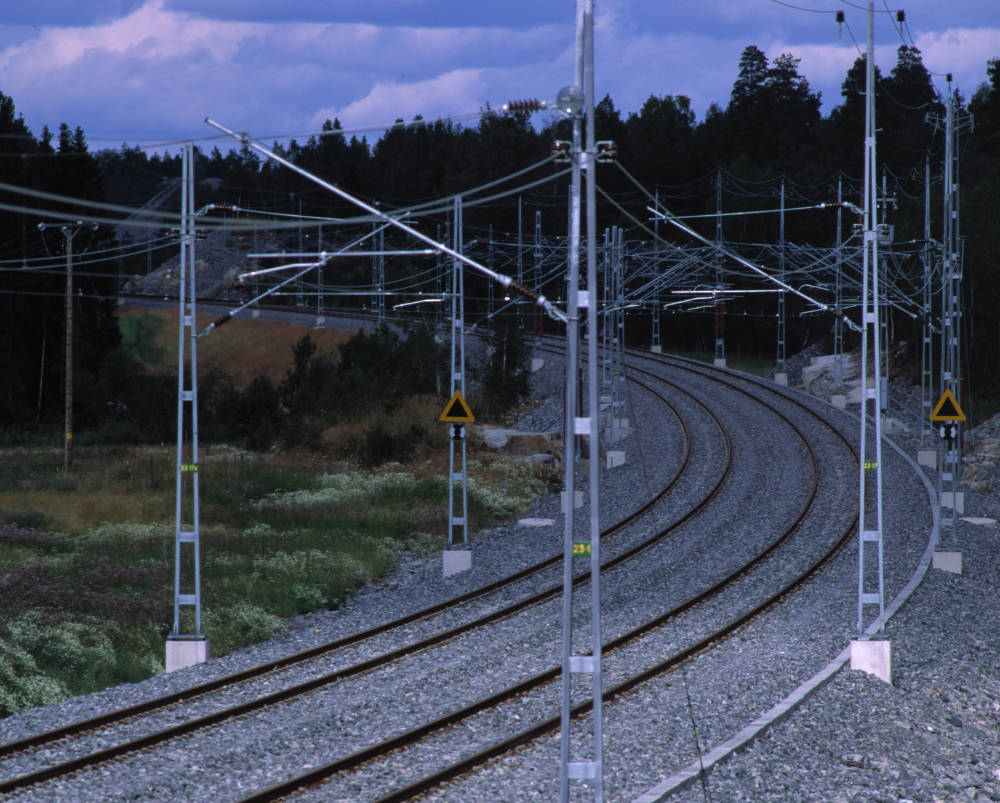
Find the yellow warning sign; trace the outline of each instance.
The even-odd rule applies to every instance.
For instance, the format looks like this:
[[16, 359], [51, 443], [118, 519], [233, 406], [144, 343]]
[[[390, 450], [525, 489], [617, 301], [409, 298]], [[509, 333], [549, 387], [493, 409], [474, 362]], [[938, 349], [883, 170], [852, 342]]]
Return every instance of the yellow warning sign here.
[[946, 388], [937, 404], [931, 414], [929, 420], [933, 422], [962, 422], [966, 421], [966, 417], [951, 390]]
[[470, 409], [461, 394], [460, 390], [456, 389], [439, 418], [440, 421], [451, 423], [473, 423], [475, 419]]

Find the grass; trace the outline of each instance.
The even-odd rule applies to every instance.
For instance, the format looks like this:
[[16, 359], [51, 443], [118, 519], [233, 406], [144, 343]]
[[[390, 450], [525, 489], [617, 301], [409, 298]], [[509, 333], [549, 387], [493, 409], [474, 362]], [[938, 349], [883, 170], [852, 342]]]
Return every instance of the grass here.
[[[19, 448], [0, 451], [0, 716], [126, 681], [135, 681], [162, 671], [164, 643], [172, 622], [175, 482], [174, 450], [162, 447], [86, 447], [75, 450], [73, 472], [64, 472], [58, 449]], [[362, 471], [311, 452], [254, 454], [223, 447], [203, 448], [199, 465], [202, 556], [203, 626], [215, 657], [280, 632], [289, 616], [340, 605], [356, 587], [390, 569], [405, 552], [427, 554], [444, 546], [447, 525], [446, 442], [443, 432], [439, 449], [424, 449], [407, 468], [395, 463], [374, 471]], [[484, 450], [471, 452], [469, 466], [470, 519], [473, 533], [490, 521], [529, 507], [542, 481], [527, 468]]]
[[[163, 670], [164, 642], [172, 627], [177, 455], [171, 446], [103, 446], [77, 442], [72, 471], [64, 471], [62, 444], [54, 439], [9, 432], [11, 448], [0, 449], [0, 716], [118, 683], [143, 679]], [[214, 657], [281, 632], [290, 616], [340, 605], [358, 586], [389, 570], [406, 553], [429, 554], [447, 543], [447, 427], [436, 422], [444, 400], [420, 395], [396, 405], [390, 413], [364, 416], [324, 430], [316, 451], [254, 453], [223, 446], [202, 447], [198, 462], [202, 572], [202, 622]], [[292, 346], [308, 331], [323, 351], [331, 352], [351, 334], [259, 320], [234, 321], [198, 345], [200, 371], [221, 367], [239, 387], [263, 372], [279, 381], [293, 364]], [[528, 507], [548, 485], [546, 478], [483, 447], [469, 446], [469, 532]], [[177, 312], [122, 308], [118, 317], [126, 351], [152, 371], [176, 370]], [[190, 493], [184, 494], [185, 527], [191, 522]], [[181, 632], [195, 630], [184, 609]], [[182, 568], [189, 567], [190, 549], [183, 549]], [[211, 316], [199, 315], [199, 326], [208, 325]]]

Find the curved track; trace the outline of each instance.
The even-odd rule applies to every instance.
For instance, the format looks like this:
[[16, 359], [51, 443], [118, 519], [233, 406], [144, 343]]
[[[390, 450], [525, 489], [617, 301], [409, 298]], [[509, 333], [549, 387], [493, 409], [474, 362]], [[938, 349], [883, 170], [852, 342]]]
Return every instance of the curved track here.
[[[559, 595], [562, 586], [554, 583], [457, 627], [448, 627], [366, 660], [357, 662], [197, 718], [60, 762], [0, 782], [0, 793], [14, 791], [143, 749], [291, 699], [461, 638], [466, 632], [514, 617]], [[602, 566], [602, 574], [623, 575], [650, 561], [667, 537], [700, 520], [725, 485], [736, 453], [721, 421], [677, 385], [656, 375], [665, 361], [643, 354], [632, 357], [632, 382], [667, 406], [667, 400], [655, 385], [676, 396], [685, 396], [714, 420], [724, 456], [714, 458], [719, 467], [708, 487], [681, 515], [670, 512], [666, 526], [661, 521], [671, 493], [686, 475], [698, 446], [685, 429], [682, 459], [656, 495], [601, 532], [603, 538], [637, 527], [655, 528], [652, 536], [632, 539]], [[456, 606], [485, 597], [500, 589], [544, 580], [543, 574], [563, 560], [558, 553], [528, 568], [476, 590], [357, 634], [157, 700], [0, 747], [0, 756], [19, 754], [69, 737], [172, 706], [300, 664], [320, 659], [385, 634], [400, 636], [407, 626], [447, 613], [453, 619]], [[822, 467], [810, 444], [814, 434], [795, 434], [807, 459], [807, 489], [795, 511], [784, 524], [761, 539], [759, 548], [683, 601], [612, 637], [604, 647], [608, 655], [625, 654], [636, 644], [665, 639], [664, 629], [681, 617], [701, 616], [697, 608], [724, 596], [754, 573], [768, 575], [770, 565], [786, 560], [777, 556], [817, 513], [814, 509], [822, 483]], [[559, 667], [549, 667], [487, 696], [420, 723], [402, 733], [339, 758], [262, 791], [248, 799], [274, 799], [325, 780], [382, 759], [477, 716], [507, 708], [524, 695], [537, 697], [558, 678]], [[614, 680], [604, 691], [609, 701], [678, 666], [690, 656], [710, 647], [770, 608], [804, 582], [832, 557], [854, 530], [853, 520], [842, 529], [842, 536], [815, 547], [816, 555], [790, 579], [756, 581], [773, 586], [769, 595], [727, 617], [730, 621], [637, 672], [615, 669], [613, 659], [606, 677]], [[382, 799], [406, 799], [417, 795], [559, 727], [557, 716], [537, 719], [529, 728], [518, 727], [508, 736], [407, 784]], [[773, 404], [756, 399], [755, 404], [768, 407], [770, 416], [792, 435], [801, 428]], [[736, 394], [749, 393], [737, 380], [714, 377], [710, 380]], [[673, 369], [704, 377], [704, 369], [673, 361]], [[820, 418], [799, 403], [783, 398], [778, 404], [800, 408], [800, 416]], [[833, 437], [841, 439], [843, 449], [851, 451], [847, 441], [824, 422]], [[584, 702], [574, 708], [575, 715], [583, 715], [590, 703]], [[771, 389], [758, 389], [756, 394], [780, 396]], [[676, 422], [683, 428], [682, 416], [675, 411]], [[634, 655], [625, 662], [634, 666]], [[736, 596], [752, 596], [741, 590]]]
[[[674, 670], [693, 656], [716, 645], [766, 612], [806, 582], [835, 556], [856, 531], [856, 517], [850, 517], [835, 539], [824, 545], [817, 545], [818, 554], [803, 567], [771, 587], [761, 599], [728, 615], [724, 623], [663, 658], [655, 660], [640, 671], [608, 672], [615, 680], [604, 688], [603, 699], [609, 703], [656, 677]], [[267, 789], [245, 799], [256, 801], [279, 799], [336, 774], [384, 756], [390, 751], [410, 746], [435, 730], [451, 726], [482, 711], [503, 705], [515, 697], [558, 679], [560, 667], [552, 668], [460, 711], [454, 711], [437, 721]], [[802, 438], [818, 471], [812, 475], [805, 501], [793, 522], [760, 553], [716, 582], [694, 594], [683, 602], [606, 642], [603, 650], [611, 656], [645, 637], [664, 638], [660, 631], [677, 618], [717, 599], [771, 559], [780, 561], [778, 551], [801, 529], [815, 502], [819, 484], [818, 463], [807, 438]], [[517, 728], [507, 737], [492, 743], [406, 785], [374, 799], [381, 801], [396, 801], [413, 799], [457, 777], [557, 730], [561, 719], [552, 704], [553, 715], [538, 720], [526, 728]], [[572, 715], [578, 718], [590, 710], [591, 702], [586, 699], [573, 706]], [[824, 423], [847, 451], [854, 454], [850, 444], [842, 435]], [[794, 429], [790, 421], [772, 407], [772, 411]], [[336, 787], [328, 792], [336, 797], [342, 787]], [[696, 372], [701, 369], [686, 364], [684, 369]], [[722, 382], [732, 389], [737, 389], [734, 382]]]
[[[336, 669], [233, 706], [225, 706], [210, 714], [189, 719], [168, 728], [158, 730], [0, 781], [0, 793], [7, 793], [117, 758], [267, 707], [390, 663], [459, 637], [468, 632], [514, 615], [519, 611], [553, 598], [562, 590], [560, 585], [552, 584], [510, 604], [502, 605], [459, 626], [450, 626], [369, 659]], [[520, 571], [477, 589], [364, 631], [169, 695], [0, 746], [0, 757], [20, 754], [137, 717], [182, 704], [211, 693], [231, 688], [296, 665], [328, 657], [343, 649], [401, 629], [410, 624], [445, 614], [454, 619], [456, 607], [518, 584], [559, 564], [563, 556], [555, 554]], [[684, 446], [677, 469], [660, 490], [637, 509], [602, 531], [602, 539], [614, 535], [641, 518], [668, 495], [688, 470], [693, 452], [691, 438], [681, 417], [674, 411], [673, 415], [681, 429]], [[648, 539], [618, 554], [611, 565], [616, 565], [631, 558], [656, 539]], [[702, 502], [706, 503], [722, 481], [721, 476]], [[655, 394], [668, 409], [674, 409], [663, 397]]]

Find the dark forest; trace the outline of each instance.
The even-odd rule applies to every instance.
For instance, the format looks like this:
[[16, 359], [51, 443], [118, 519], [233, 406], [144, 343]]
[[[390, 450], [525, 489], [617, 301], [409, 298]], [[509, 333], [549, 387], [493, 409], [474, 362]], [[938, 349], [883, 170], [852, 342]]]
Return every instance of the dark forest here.
[[[743, 52], [728, 102], [712, 105], [699, 121], [685, 96], [651, 95], [639, 110], [624, 115], [607, 96], [596, 106], [597, 139], [614, 141], [622, 171], [600, 168], [600, 187], [619, 203], [600, 202], [598, 226], [622, 226], [628, 239], [649, 237], [634, 221], [644, 207], [627, 173], [679, 215], [714, 212], [716, 177], [725, 176], [728, 209], [773, 207], [782, 179], [791, 204], [834, 200], [839, 177], [856, 204], [863, 165], [864, 63], [859, 59], [843, 79], [841, 98], [827, 115], [792, 54], [770, 60], [752, 45]], [[5, 379], [0, 394], [0, 431], [58, 429], [62, 413], [64, 318], [64, 274], [56, 268], [68, 245], [56, 220], [39, 209], [86, 217], [95, 213], [64, 199], [28, 195], [27, 191], [140, 208], [181, 173], [180, 153], [150, 153], [125, 143], [117, 150], [91, 151], [84, 131], [67, 124], [33, 133], [17, 113], [15, 98], [0, 97], [0, 292], [0, 368]], [[554, 141], [569, 139], [569, 123], [553, 118], [540, 122], [526, 112], [499, 113], [486, 108], [476, 124], [465, 126], [448, 121], [399, 121], [373, 142], [343, 133], [339, 121], [327, 121], [321, 135], [273, 145], [285, 158], [362, 198], [392, 208], [448, 197], [507, 175], [549, 156]], [[959, 96], [960, 192], [966, 382], [983, 410], [1000, 400], [1000, 378], [988, 367], [1000, 362], [1000, 283], [992, 276], [1000, 249], [1000, 58], [984, 65], [983, 83], [967, 98]], [[76, 271], [75, 326], [78, 427], [95, 429], [113, 412], [116, 401], [135, 392], [137, 368], [123, 354], [114, 308], [125, 277], [143, 273], [176, 253], [168, 229], [161, 232], [164, 247], [152, 255], [130, 249], [119, 228], [80, 226], [71, 246], [87, 256]], [[897, 239], [920, 240], [923, 236], [925, 164], [930, 164], [932, 237], [940, 237], [945, 106], [917, 50], [903, 46], [890, 72], [877, 75], [878, 161], [888, 189]], [[215, 145], [196, 149], [198, 185], [198, 203], [227, 203], [272, 212], [331, 217], [356, 213], [346, 203], [244, 146], [226, 150]], [[522, 200], [548, 236], [566, 235], [566, 179], [533, 188]], [[466, 212], [467, 237], [510, 237], [517, 228], [518, 200], [508, 198]], [[762, 216], [727, 221], [726, 237], [747, 242], [775, 242], [776, 220]], [[826, 246], [833, 240], [829, 225], [801, 215], [789, 218], [787, 240]], [[761, 354], [773, 353], [774, 329], [763, 326], [738, 330], [742, 349]], [[665, 350], [693, 327], [710, 327], [711, 322], [673, 319], [663, 335]], [[815, 319], [796, 328], [790, 343], [807, 343], [829, 329], [831, 322]], [[899, 320], [895, 336], [914, 342], [919, 336]], [[679, 233], [660, 231], [664, 237], [681, 241]]]

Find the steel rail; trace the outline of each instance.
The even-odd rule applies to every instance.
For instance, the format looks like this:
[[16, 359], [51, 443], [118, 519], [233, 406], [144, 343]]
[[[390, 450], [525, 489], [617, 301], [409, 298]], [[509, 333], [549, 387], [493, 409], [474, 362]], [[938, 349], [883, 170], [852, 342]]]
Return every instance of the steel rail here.
[[[423, 649], [454, 637], [467, 630], [511, 615], [522, 608], [538, 602], [551, 595], [544, 592], [507, 608], [488, 615], [466, 627], [456, 628], [372, 660], [297, 686], [207, 717], [203, 717], [156, 734], [151, 734], [121, 746], [112, 747], [66, 763], [59, 767], [54, 766], [7, 782], [23, 781], [10, 789], [29, 785], [131, 752], [248, 712], [283, 699], [299, 695], [347, 676], [368, 670], [413, 651]], [[562, 555], [556, 555], [542, 563], [468, 593], [433, 606], [433, 613], [426, 609], [366, 631], [255, 668], [165, 697], [173, 699], [166, 703], [162, 697], [132, 708], [126, 716], [131, 716], [204, 694], [227, 685], [310, 659], [400, 625], [425, 617], [457, 603], [482, 594], [535, 572], [560, 559]], [[683, 464], [666, 489], [628, 517], [602, 533], [603, 537], [619, 530], [631, 521], [647, 512], [678, 480], [683, 473], [690, 456], [690, 439], [685, 436], [686, 456]], [[107, 715], [69, 726], [72, 732], [80, 732], [121, 718], [121, 712], [113, 712]], [[62, 729], [63, 733], [57, 737], [54, 731], [0, 747], [10, 753], [15, 746], [22, 745], [21, 750], [33, 745], [24, 743], [49, 737], [48, 741], [71, 735], [68, 730]], [[651, 542], [646, 542], [606, 563], [602, 568], [609, 568], [626, 560], [649, 546]], [[718, 492], [724, 478], [724, 474], [712, 493]], [[0, 792], [10, 791], [5, 784], [0, 787]], [[638, 637], [639, 633], [633, 633], [630, 640]], [[577, 581], [585, 581], [586, 577], [581, 575]], [[671, 529], [680, 526], [681, 522], [676, 522]], [[732, 463], [731, 447], [728, 465]], [[685, 519], [696, 513], [692, 510]]]
[[[428, 736], [476, 714], [502, 704], [556, 680], [560, 675], [562, 666], [555, 666], [485, 698], [400, 734], [267, 788], [243, 799], [244, 803], [258, 803], [280, 799], [302, 789], [316, 785], [339, 773], [352, 769], [414, 744]], [[821, 473], [819, 462], [809, 441], [789, 419], [765, 401], [757, 402], [770, 409], [798, 435], [810, 458], [811, 474], [805, 501], [794, 520], [781, 535], [753, 558], [722, 579], [682, 603], [604, 644], [602, 654], [612, 653], [714, 597], [750, 572], [768, 558], [794, 535], [811, 512], [818, 493]], [[381, 801], [410, 799], [485, 761], [559, 727], [560, 717], [556, 716], [533, 725], [510, 738], [493, 745], [385, 797]], [[572, 708], [573, 716], [578, 716], [590, 710], [593, 701]], [[603, 694], [603, 699], [611, 700], [616, 689], [618, 694], [625, 689], [622, 683]], [[638, 684], [644, 676], [640, 674], [624, 682]], [[751, 395], [728, 382], [723, 383], [747, 395]], [[726, 471], [732, 467], [732, 448]], [[713, 498], [721, 488], [721, 481], [714, 490]], [[646, 375], [650, 372], [633, 368]]]
[[[315, 785], [334, 774], [378, 758], [386, 752], [408, 746], [434, 732], [556, 679], [562, 667], [553, 667], [545, 672], [458, 711], [452, 712], [433, 723], [427, 723], [392, 739], [244, 798], [244, 803], [277, 800], [306, 787]], [[663, 673], [674, 669], [694, 656], [718, 644], [781, 601], [811, 578], [837, 554], [850, 539], [856, 527], [856, 516], [828, 550], [804, 572], [763, 601], [721, 628], [667, 658], [605, 690], [601, 699], [608, 701]], [[487, 761], [555, 730], [561, 725], [561, 717], [557, 715], [535, 723], [513, 735], [378, 799], [378, 803], [411, 799], [463, 774]], [[726, 577], [672, 609], [606, 643], [601, 652], [609, 652], [622, 647], [712, 597], [744, 576], [777, 550], [798, 529], [813, 507], [819, 484], [819, 471], [812, 475], [808, 500], [790, 527], [762, 553]], [[783, 396], [785, 400], [806, 411], [834, 433], [856, 459], [856, 452], [843, 434], [796, 400]], [[588, 700], [570, 709], [574, 718], [589, 712], [594, 704]], [[798, 435], [811, 457], [811, 465], [818, 468], [819, 464], [808, 438]], [[797, 433], [798, 428], [766, 402], [760, 402], [769, 407]], [[722, 382], [743, 393], [733, 383]], [[689, 366], [679, 366], [700, 373]]]
[[[472, 630], [505, 618], [557, 595], [562, 585], [554, 585], [544, 590], [464, 624], [441, 632], [368, 660], [218, 712], [184, 722], [163, 730], [0, 782], [0, 795], [116, 758], [300, 695], [337, 681], [359, 674], [452, 639]], [[303, 651], [167, 695], [0, 746], [0, 756], [9, 755], [164, 708], [322, 656], [396, 628], [428, 617], [521, 580], [560, 562], [562, 554], [558, 553], [518, 572], [478, 588], [394, 620]], [[673, 412], [682, 432], [685, 446], [682, 461], [674, 475], [662, 489], [642, 506], [602, 532], [602, 538], [616, 534], [657, 505], [683, 477], [692, 457], [691, 439], [682, 418], [665, 398], [659, 396], [660, 401]], [[653, 538], [606, 562], [608, 567], [621, 563], [650, 545]], [[575, 581], [579, 585], [587, 580], [582, 573]]]
[[[726, 625], [651, 667], [624, 680], [602, 692], [602, 701], [609, 702], [642, 684], [678, 667], [695, 656], [717, 645], [778, 604], [807, 582], [833, 559], [850, 541], [857, 527], [856, 514], [843, 531], [842, 536], [804, 572], [787, 583], [779, 590]], [[387, 803], [408, 800], [459, 776], [495, 757], [502, 755], [557, 729], [562, 724], [559, 716], [537, 722], [516, 734], [463, 759], [439, 771], [377, 799], [377, 803]], [[574, 719], [592, 710], [592, 702], [588, 700], [573, 707], [571, 712]], [[827, 425], [848, 447], [852, 453], [857, 453], [839, 431]]]
[[[476, 588], [389, 621], [271, 661], [123, 708], [0, 745], [0, 758], [57, 741], [130, 718], [149, 713], [217, 691], [224, 688], [327, 655], [332, 652], [361, 642], [390, 631], [436, 615], [457, 605], [463, 604], [520, 581], [559, 562], [563, 554], [557, 553], [535, 564]], [[606, 537], [617, 533], [655, 505], [679, 482], [689, 465], [692, 451], [690, 436], [682, 419], [670, 403], [662, 399], [681, 429], [684, 448], [678, 469], [663, 488], [640, 508], [604, 530], [600, 536]], [[367, 320], [370, 316], [360, 311], [356, 316]], [[0, 782], [0, 792], [4, 791], [4, 782]]]

